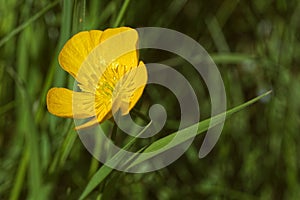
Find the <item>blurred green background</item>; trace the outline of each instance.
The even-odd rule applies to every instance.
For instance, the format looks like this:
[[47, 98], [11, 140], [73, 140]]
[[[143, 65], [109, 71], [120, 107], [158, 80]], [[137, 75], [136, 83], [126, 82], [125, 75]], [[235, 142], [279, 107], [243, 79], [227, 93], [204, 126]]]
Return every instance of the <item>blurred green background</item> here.
[[[48, 113], [45, 104], [45, 96], [50, 87], [71, 87], [73, 82], [72, 78], [59, 67], [57, 57], [64, 43], [73, 35], [81, 30], [100, 29], [125, 25], [132, 27], [158, 26], [177, 30], [195, 39], [207, 50], [218, 66], [224, 80], [227, 94], [228, 108], [236, 106], [270, 89], [274, 92], [269, 97], [236, 114], [227, 120], [219, 141], [211, 153], [203, 159], [198, 159], [198, 151], [204, 135], [198, 136], [190, 148], [182, 157], [168, 167], [155, 172], [143, 174], [129, 174], [115, 171], [98, 187], [86, 199], [254, 199], [298, 199], [300, 195], [299, 161], [298, 157], [300, 137], [299, 133], [300, 97], [299, 62], [300, 0], [256, 0], [250, 1], [240, 0], [213, 0], [209, 1], [189, 0], [143, 1], [139, 0], [68, 0], [54, 1], [12, 0], [8, 1], [0, 0], [0, 171], [0, 199], [78, 199], [92, 176], [101, 165], [86, 151], [73, 128], [73, 121], [69, 119], [61, 119]], [[173, 108], [176, 103], [171, 94], [164, 93], [161, 89], [149, 86], [136, 108], [143, 108], [143, 102], [149, 104], [161, 102], [169, 112], [173, 123], [165, 128], [165, 134], [176, 131], [176, 113]], [[200, 79], [187, 63], [172, 62], [172, 66], [180, 71], [191, 81], [199, 98], [202, 119], [210, 117], [210, 104], [207, 92]], [[171, 56], [162, 56], [160, 52], [148, 51], [140, 53], [144, 62], [168, 62]]]

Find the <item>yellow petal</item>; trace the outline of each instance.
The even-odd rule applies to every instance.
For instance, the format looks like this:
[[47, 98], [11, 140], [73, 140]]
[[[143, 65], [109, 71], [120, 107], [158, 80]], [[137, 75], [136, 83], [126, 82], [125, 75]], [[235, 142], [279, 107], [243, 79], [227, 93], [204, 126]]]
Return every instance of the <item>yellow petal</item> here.
[[128, 112], [132, 109], [140, 98], [142, 94], [147, 83], [148, 76], [147, 74], [147, 70], [145, 65], [141, 60], [138, 67], [140, 69], [136, 72], [139, 72], [134, 76], [136, 77], [135, 81], [136, 89], [130, 99], [129, 109]]
[[104, 50], [103, 51], [104, 55], [103, 56], [106, 60], [106, 62], [110, 63], [113, 61], [120, 63], [121, 65], [125, 65], [129, 67], [136, 67], [138, 63], [138, 53], [137, 49], [138, 41], [138, 34], [136, 30], [128, 27], [122, 27], [118, 28], [114, 28], [106, 29], [103, 33], [101, 37], [101, 45]]
[[100, 120], [101, 116], [92, 118], [91, 120], [87, 122], [82, 124], [75, 127], [75, 130], [79, 130], [87, 128], [98, 124], [112, 117], [112, 115], [113, 114], [109, 113]]
[[83, 124], [79, 125], [75, 127], [75, 130], [79, 130], [89, 127], [93, 126], [99, 123], [97, 118], [95, 117], [93, 118], [89, 121]]
[[145, 66], [143, 62], [141, 61], [138, 67], [131, 70], [124, 75], [117, 84], [113, 94], [114, 99], [113, 100], [113, 107], [112, 111], [113, 113], [117, 112], [118, 109], [120, 109], [123, 115], [128, 114], [129, 112], [134, 106], [142, 95], [144, 88], [147, 82], [147, 71]]
[[[132, 68], [137, 67], [138, 59], [138, 51], [135, 49], [137, 48], [138, 36], [137, 31], [133, 29], [125, 27], [115, 28], [105, 30], [101, 35], [100, 43], [92, 50], [82, 62], [81, 58], [81, 64], [80, 69], [77, 69], [76, 75], [76, 79], [79, 83], [79, 87], [84, 91], [94, 93], [100, 78], [104, 75], [104, 73], [107, 69], [118, 66], [126, 66], [129, 70]], [[80, 35], [77, 36], [80, 37]]]
[[111, 111], [111, 101], [109, 96], [107, 97], [94, 96], [95, 102], [95, 116], [97, 116], [91, 119], [91, 120], [80, 125], [78, 125], [74, 128], [77, 130], [83, 129], [100, 123], [108, 119], [112, 116]]
[[77, 118], [85, 118], [95, 116], [95, 105], [94, 100], [95, 98], [93, 94], [81, 92], [74, 92], [74, 91], [63, 88], [52, 88], [48, 91], [47, 98], [47, 107], [50, 113], [60, 117]]
[[84, 31], [79, 33], [75, 35], [69, 40], [67, 42], [64, 46], [59, 55], [59, 62], [62, 68], [69, 73], [75, 78], [76, 78], [78, 71], [81, 66], [83, 62], [91, 51], [100, 43], [100, 39], [102, 34], [102, 31], [97, 30], [94, 30], [90, 31]]

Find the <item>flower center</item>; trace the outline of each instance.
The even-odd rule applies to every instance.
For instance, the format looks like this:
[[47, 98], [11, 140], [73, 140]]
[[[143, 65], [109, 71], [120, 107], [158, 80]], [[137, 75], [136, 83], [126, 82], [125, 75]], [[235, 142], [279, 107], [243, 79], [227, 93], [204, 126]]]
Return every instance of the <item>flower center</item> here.
[[[108, 66], [102, 75], [98, 83], [96, 91], [96, 108], [100, 109], [104, 106], [107, 107], [108, 105], [103, 105], [103, 102], [109, 103], [112, 108], [113, 106], [116, 112], [120, 107], [123, 111], [125, 107], [129, 107], [130, 98], [134, 92], [130, 88], [132, 80], [132, 73], [129, 73], [132, 68], [121, 64], [117, 62], [114, 62]], [[106, 99], [109, 101], [102, 101]]]

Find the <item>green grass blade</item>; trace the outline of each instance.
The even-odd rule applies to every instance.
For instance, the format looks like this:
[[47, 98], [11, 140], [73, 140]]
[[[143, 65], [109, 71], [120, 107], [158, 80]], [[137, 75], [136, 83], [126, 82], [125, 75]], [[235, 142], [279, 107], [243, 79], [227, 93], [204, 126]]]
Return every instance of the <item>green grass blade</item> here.
[[56, 0], [50, 4], [34, 15], [12, 31], [3, 38], [0, 41], [0, 47], [1, 47], [8, 41], [13, 37], [24, 29], [28, 26], [33, 22], [35, 21], [45, 14], [45, 13], [56, 5], [58, 4], [59, 0]]
[[107, 176], [111, 173], [113, 169], [105, 165], [103, 165], [95, 174], [91, 179], [87, 185], [84, 191], [81, 195], [79, 199], [81, 200], [87, 197], [93, 189], [95, 189]]
[[219, 52], [230, 52], [230, 49], [223, 32], [218, 21], [215, 17], [211, 17], [213, 18], [206, 20], [206, 23], [211, 36], [215, 44], [215, 45]]
[[79, 31], [85, 30], [85, 24], [86, 6], [86, 0], [75, 0], [73, 14], [73, 27], [72, 25], [73, 34], [77, 33]]
[[16, 102], [14, 101], [12, 101], [2, 106], [0, 106], [0, 116], [4, 114], [15, 107], [16, 106]]
[[127, 9], [130, 2], [130, 0], [125, 0], [119, 13], [119, 15], [118, 15], [116, 20], [114, 24], [113, 23], [113, 27], [118, 27], [120, 24]]
[[[147, 152], [156, 151], [160, 149], [169, 143], [173, 138], [177, 134], [179, 134], [180, 138], [176, 141], [178, 145], [179, 144], [188, 140], [193, 135], [189, 134], [189, 130], [193, 129], [195, 125], [198, 126], [198, 134], [202, 133], [205, 131], [221, 122], [222, 122], [224, 114], [226, 118], [239, 111], [256, 102], [262, 98], [268, 95], [272, 91], [269, 91], [251, 100], [247, 101], [247, 102], [232, 109], [227, 111], [227, 112], [205, 120], [187, 128], [174, 133], [154, 142], [148, 147], [144, 150], [145, 149], [138, 150], [140, 151]], [[105, 165], [103, 165], [90, 180], [85, 189], [79, 199], [83, 199], [94, 189], [114, 170], [110, 168]], [[142, 154], [131, 164], [129, 168], [134, 166], [154, 156], [149, 157]], [[136, 140], [132, 140], [129, 144], [131, 145]], [[210, 124], [211, 119], [215, 124]], [[127, 149], [128, 144], [123, 148]]]
[[[252, 55], [251, 55], [239, 53], [231, 53], [225, 52], [222, 52], [218, 53], [214, 53], [210, 54], [211, 57], [216, 64], [242, 64], [246, 62], [253, 62], [258, 58]], [[185, 63], [185, 61], [177, 57], [173, 57], [175, 58], [172, 58], [161, 61], [161, 63], [166, 64], [164, 65], [178, 66]]]
[[[65, 42], [69, 39], [71, 35], [72, 17], [72, 12], [73, 2], [68, 0], [64, 0], [63, 3], [63, 7], [62, 18], [61, 22], [62, 26], [58, 44], [55, 51], [54, 58], [49, 66], [50, 66], [46, 77], [42, 87], [39, 104], [38, 109], [35, 116], [35, 121], [38, 125], [42, 119], [43, 115], [45, 111], [46, 97], [48, 91], [52, 84], [56, 86], [62, 86], [62, 82], [63, 82], [65, 78], [65, 74], [62, 69], [59, 69], [59, 66], [57, 58], [61, 49]], [[54, 126], [51, 122], [50, 127]]]
[[74, 128], [75, 127], [71, 128], [67, 135], [67, 138], [65, 142], [62, 147], [62, 151], [60, 159], [59, 164], [61, 167], [65, 164], [65, 162], [69, 155], [76, 139], [78, 135], [76, 133], [74, 129]]
[[212, 54], [211, 56], [215, 63], [218, 64], [236, 64], [243, 63], [248, 61], [252, 61], [256, 57], [245, 54], [235, 53], [220, 53], [216, 54]]
[[29, 148], [26, 148], [25, 151], [24, 155], [21, 160], [20, 163], [19, 168], [18, 168], [15, 180], [15, 182], [11, 191], [9, 199], [11, 200], [15, 200], [19, 199], [20, 194], [21, 192], [25, 177], [26, 173], [26, 171], [29, 159]]
[[[165, 146], [170, 143], [177, 134], [178, 134], [178, 139], [168, 148], [170, 149], [178, 145], [187, 141], [195, 136], [190, 130], [192, 130], [196, 127], [198, 126], [198, 130], [197, 134], [198, 134], [202, 133], [210, 128], [211, 128], [220, 123], [221, 123], [224, 118], [224, 115], [226, 115], [226, 118], [239, 111], [256, 102], [260, 99], [268, 95], [272, 91], [269, 91], [265, 93], [239, 106], [233, 108], [227, 111], [226, 112], [205, 120], [189, 127], [169, 135], [161, 139], [156, 141], [149, 146], [149, 147], [144, 150], [144, 153], [146, 153], [154, 151], [158, 151]], [[142, 154], [133, 162], [129, 168], [137, 165], [146, 160], [158, 155], [158, 154], [162, 152], [158, 152], [158, 153], [154, 155], [152, 154]], [[210, 123], [211, 121], [215, 122], [211, 125]], [[164, 151], [169, 150], [164, 148]]]
[[49, 168], [49, 173], [52, 174], [56, 171], [54, 170], [59, 170], [59, 166], [61, 166], [64, 164], [65, 160], [69, 155], [71, 149], [77, 136], [77, 134], [73, 133], [74, 131], [74, 127], [71, 120], [68, 120], [65, 125], [65, 129], [62, 132], [65, 137], [63, 141], [59, 146], [53, 158]]
[[[171, 2], [168, 8], [168, 12], [165, 12], [160, 15], [157, 20], [155, 26], [160, 27], [168, 27], [180, 12], [183, 9], [184, 5], [189, 1], [185, 0], [176, 0]], [[164, 20], [167, 19], [169, 20]]]
[[[105, 21], [107, 21], [111, 15], [112, 16], [114, 14], [117, 6], [115, 1], [111, 1], [107, 4], [104, 7], [104, 2], [100, 1], [94, 1], [90, 9], [90, 13], [86, 13], [86, 30], [106, 28]], [[93, 17], [95, 16], [99, 13], [99, 9], [101, 9], [101, 12], [98, 18]]]
[[[83, 199], [94, 189], [113, 171], [113, 169], [105, 165], [103, 165], [94, 175], [89, 182], [86, 187], [84, 191], [80, 197], [80, 199]], [[143, 134], [146, 129], [149, 128], [152, 123], [151, 121], [138, 135], [138, 136], [129, 141], [123, 148], [125, 150], [129, 149], [134, 143], [135, 142], [139, 135]], [[117, 160], [121, 158], [124, 152], [118, 152], [118, 153], [114, 155], [111, 159], [112, 160]], [[139, 150], [140, 151], [144, 149]]]

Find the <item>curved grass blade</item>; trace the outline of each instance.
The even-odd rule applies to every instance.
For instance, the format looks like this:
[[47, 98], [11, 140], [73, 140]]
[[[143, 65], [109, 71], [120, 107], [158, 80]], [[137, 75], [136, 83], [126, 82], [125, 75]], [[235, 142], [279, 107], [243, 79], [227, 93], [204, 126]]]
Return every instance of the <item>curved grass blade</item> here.
[[[233, 114], [239, 111], [256, 102], [260, 99], [268, 95], [272, 91], [269, 91], [265, 93], [239, 106], [233, 108], [227, 111], [218, 115], [200, 122], [189, 127], [176, 132], [154, 142], [143, 151], [143, 153], [153, 152], [154, 151], [158, 151], [158, 153], [154, 155], [152, 154], [142, 154], [133, 162], [131, 164], [129, 168], [137, 165], [141, 163], [146, 160], [158, 155], [158, 154], [163, 152], [159, 152], [160, 149], [170, 143], [177, 134], [178, 134], [177, 138], [179, 139], [174, 142], [173, 140], [173, 145], [169, 147], [169, 149], [164, 149], [165, 151], [170, 149], [178, 145], [185, 142], [190, 139], [194, 137], [195, 135], [190, 133], [190, 129], [191, 130], [197, 126], [198, 128], [197, 135], [221, 123], [224, 118], [224, 115], [226, 115], [226, 119]], [[209, 124], [212, 120], [213, 124]]]
[[[237, 112], [242, 110], [248, 106], [256, 102], [271, 93], [271, 90], [265, 93], [242, 104], [231, 109], [226, 112], [200, 122], [196, 124], [184, 129], [171, 134], [165, 137], [154, 142], [146, 148], [140, 149], [139, 151], [147, 152], [156, 151], [168, 144], [173, 138], [177, 134], [182, 135], [177, 142], [177, 144], [187, 141], [190, 137], [195, 135], [189, 134], [190, 129], [194, 128], [194, 126], [198, 126], [198, 130], [197, 134], [203, 133], [205, 131], [221, 122], [222, 122], [223, 116], [226, 115], [226, 119], [233, 114]], [[91, 179], [84, 190], [79, 199], [84, 199], [111, 173], [113, 169], [112, 169], [105, 165], [103, 165], [95, 174]], [[129, 167], [133, 167], [152, 157], [142, 155], [137, 157], [135, 161], [131, 163]], [[136, 140], [134, 139], [130, 143], [129, 147]], [[210, 124], [210, 121], [213, 119], [214, 124]], [[127, 144], [123, 149], [126, 149], [128, 146]]]

